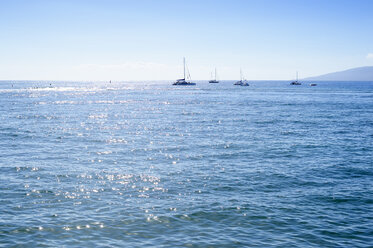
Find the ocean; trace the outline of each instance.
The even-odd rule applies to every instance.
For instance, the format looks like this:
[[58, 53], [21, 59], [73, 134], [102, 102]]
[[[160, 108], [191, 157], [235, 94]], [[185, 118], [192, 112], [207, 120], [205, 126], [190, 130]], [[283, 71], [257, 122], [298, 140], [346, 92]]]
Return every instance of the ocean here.
[[317, 87], [310, 87], [308, 82], [294, 87], [283, 81], [253, 81], [249, 87], [234, 86], [232, 81], [224, 81], [219, 84], [209, 84], [205, 81], [199, 81], [196, 86], [172, 86], [170, 82], [70, 82], [0, 81], [0, 247], [299, 247], [373, 247], [373, 82], [318, 82]]

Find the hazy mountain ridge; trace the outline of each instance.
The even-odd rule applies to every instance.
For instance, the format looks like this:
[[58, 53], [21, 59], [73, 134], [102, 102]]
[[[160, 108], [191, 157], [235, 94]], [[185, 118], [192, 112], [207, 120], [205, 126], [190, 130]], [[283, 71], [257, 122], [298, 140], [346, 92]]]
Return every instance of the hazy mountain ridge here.
[[367, 66], [365, 67], [359, 67], [346, 70], [326, 74], [313, 77], [309, 77], [304, 79], [304, 80], [313, 81], [373, 81], [373, 66]]

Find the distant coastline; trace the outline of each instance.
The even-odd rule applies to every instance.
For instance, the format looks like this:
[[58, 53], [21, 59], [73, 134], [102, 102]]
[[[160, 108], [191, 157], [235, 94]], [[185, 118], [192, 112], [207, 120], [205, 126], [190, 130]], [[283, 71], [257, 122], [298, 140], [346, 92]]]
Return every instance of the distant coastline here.
[[321, 75], [313, 77], [308, 77], [301, 80], [310, 81], [360, 81], [373, 82], [373, 66], [367, 66], [365, 67], [359, 67], [346, 70], [342, 71], [334, 72]]

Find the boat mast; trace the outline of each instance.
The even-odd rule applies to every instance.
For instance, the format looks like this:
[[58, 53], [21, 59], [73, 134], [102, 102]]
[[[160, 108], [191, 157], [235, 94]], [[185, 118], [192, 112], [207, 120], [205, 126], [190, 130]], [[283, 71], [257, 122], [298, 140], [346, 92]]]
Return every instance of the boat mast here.
[[217, 75], [216, 66], [215, 69], [215, 82], [217, 79]]
[[184, 81], [186, 77], [185, 76], [185, 57], [183, 58], [184, 72]]
[[296, 71], [296, 82], [298, 82], [298, 71]]

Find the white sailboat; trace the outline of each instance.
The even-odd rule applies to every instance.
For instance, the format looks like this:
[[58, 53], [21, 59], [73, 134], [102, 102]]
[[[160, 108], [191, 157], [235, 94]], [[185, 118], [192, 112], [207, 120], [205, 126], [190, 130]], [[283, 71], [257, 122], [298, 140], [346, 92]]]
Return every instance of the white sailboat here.
[[246, 79], [244, 79], [241, 68], [240, 71], [240, 80], [234, 83], [234, 85], [245, 86], [249, 86], [249, 84]]
[[212, 79], [208, 82], [211, 83], [219, 83], [219, 81], [217, 79], [217, 71], [215, 67], [215, 79]]
[[188, 80], [190, 81], [191, 79], [189, 71], [188, 72], [188, 76], [186, 79], [186, 68], [185, 57], [183, 58], [184, 72], [184, 77], [182, 79], [178, 79], [171, 85], [196, 85], [196, 83], [190, 82], [188, 82]]

